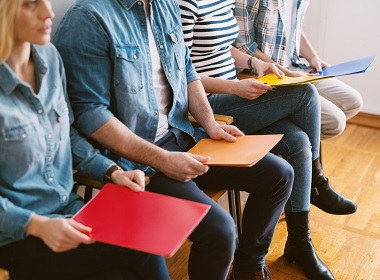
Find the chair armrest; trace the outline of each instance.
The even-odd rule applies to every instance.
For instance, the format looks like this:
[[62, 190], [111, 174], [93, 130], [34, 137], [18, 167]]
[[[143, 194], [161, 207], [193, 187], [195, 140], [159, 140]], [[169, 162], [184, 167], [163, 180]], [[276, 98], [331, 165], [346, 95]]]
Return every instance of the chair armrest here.
[[101, 182], [97, 180], [84, 175], [79, 172], [75, 171], [77, 172], [74, 172], [73, 176], [76, 183], [76, 184], [83, 185], [87, 187], [95, 188], [100, 190], [101, 189], [103, 188], [104, 184]]
[[8, 280], [9, 278], [9, 272], [6, 270], [0, 268], [0, 280]]
[[[216, 114], [214, 114], [214, 117], [217, 122], [222, 125], [229, 124], [231, 124], [233, 121], [234, 120], [232, 116]], [[197, 123], [193, 116], [190, 113], [188, 114], [190, 122], [194, 125], [198, 124]]]
[[248, 72], [242, 71], [244, 72], [239, 73], [237, 76], [239, 80], [248, 79], [252, 78], [257, 79], [258, 76], [255, 74], [253, 74]]

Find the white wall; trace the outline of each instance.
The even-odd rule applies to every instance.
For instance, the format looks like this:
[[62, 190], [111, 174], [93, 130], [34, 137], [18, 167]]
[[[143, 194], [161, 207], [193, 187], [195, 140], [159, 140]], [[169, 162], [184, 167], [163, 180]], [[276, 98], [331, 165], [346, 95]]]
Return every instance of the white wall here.
[[362, 112], [380, 115], [380, 82], [380, 63], [380, 1], [374, 0], [311, 0], [305, 20], [304, 25], [304, 31], [321, 58], [331, 64], [339, 63], [372, 55], [378, 56], [369, 70], [365, 73], [341, 77], [340, 79], [355, 88], [362, 94], [364, 101], [364, 106]]

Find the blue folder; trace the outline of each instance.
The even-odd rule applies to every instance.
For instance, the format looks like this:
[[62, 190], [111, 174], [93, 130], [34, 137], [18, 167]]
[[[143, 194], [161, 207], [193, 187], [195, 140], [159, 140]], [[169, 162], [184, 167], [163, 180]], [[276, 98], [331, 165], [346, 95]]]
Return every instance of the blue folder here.
[[319, 74], [321, 76], [340, 76], [354, 74], [363, 73], [367, 71], [372, 64], [376, 57], [377, 56], [370, 56], [368, 57], [367, 57], [335, 65], [323, 68], [321, 73], [320, 71]]

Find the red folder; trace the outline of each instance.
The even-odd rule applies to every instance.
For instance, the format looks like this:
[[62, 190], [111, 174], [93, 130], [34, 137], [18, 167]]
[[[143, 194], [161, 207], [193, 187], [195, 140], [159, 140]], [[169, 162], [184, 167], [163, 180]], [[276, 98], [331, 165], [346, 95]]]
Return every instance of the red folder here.
[[125, 187], [109, 183], [94, 197], [74, 216], [74, 220], [92, 228], [90, 237], [98, 241], [167, 257], [171, 257], [188, 237], [210, 209], [210, 205], [203, 204], [147, 191], [141, 192], [135, 192]]

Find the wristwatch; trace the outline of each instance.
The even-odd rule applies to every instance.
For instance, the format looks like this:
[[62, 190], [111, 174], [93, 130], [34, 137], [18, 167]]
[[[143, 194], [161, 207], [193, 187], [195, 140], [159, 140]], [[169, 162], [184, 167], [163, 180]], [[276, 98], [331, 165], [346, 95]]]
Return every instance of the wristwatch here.
[[106, 172], [104, 176], [104, 182], [112, 182], [111, 177], [111, 176], [115, 171], [119, 170], [123, 171], [123, 169], [119, 166], [115, 164], [116, 165], [112, 165]]

